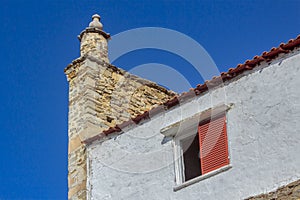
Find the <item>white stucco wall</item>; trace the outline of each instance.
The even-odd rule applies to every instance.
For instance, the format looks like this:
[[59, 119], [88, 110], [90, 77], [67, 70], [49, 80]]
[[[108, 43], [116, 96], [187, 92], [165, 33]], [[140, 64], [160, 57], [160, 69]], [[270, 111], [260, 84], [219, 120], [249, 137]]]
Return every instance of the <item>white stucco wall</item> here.
[[[273, 190], [280, 186], [300, 178], [300, 88], [300, 56], [299, 51], [274, 61], [270, 66], [256, 71], [240, 78], [223, 87], [210, 92], [176, 108], [160, 114], [154, 117], [150, 121], [136, 127], [112, 139], [99, 143], [92, 144], [88, 147], [89, 167], [89, 174], [88, 181], [91, 199], [121, 199], [138, 200], [142, 199], [151, 200], [163, 199], [168, 200], [187, 199], [191, 200], [208, 199], [216, 200], [218, 199], [227, 200], [242, 199], [254, 195]], [[226, 171], [177, 191], [172, 191], [175, 184], [174, 160], [172, 141], [161, 144], [164, 137], [160, 132], [162, 128], [226, 101], [227, 105], [232, 102], [235, 106], [227, 112], [227, 126], [230, 156], [232, 168]]]

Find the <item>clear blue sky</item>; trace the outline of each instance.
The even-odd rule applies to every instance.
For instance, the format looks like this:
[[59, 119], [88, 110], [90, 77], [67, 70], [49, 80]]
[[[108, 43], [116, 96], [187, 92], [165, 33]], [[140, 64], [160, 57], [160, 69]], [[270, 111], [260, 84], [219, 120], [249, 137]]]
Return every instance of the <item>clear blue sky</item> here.
[[[267, 50], [300, 34], [300, 1], [295, 0], [269, 1], [256, 0], [252, 1], [157, 1], [153, 0], [140, 1], [136, 0], [130, 1], [66, 1], [54, 0], [42, 1], [22, 0], [24, 1], [2, 0], [0, 10], [0, 35], [1, 47], [0, 82], [1, 86], [0, 111], [0, 154], [1, 158], [0, 167], [0, 199], [67, 199], [67, 131], [68, 85], [63, 70], [67, 64], [79, 56], [79, 42], [76, 37], [89, 23], [92, 14], [97, 13], [101, 15], [105, 30], [113, 35], [129, 29], [148, 26], [163, 27], [179, 31], [198, 41], [208, 52], [214, 60], [221, 71], [225, 71], [229, 68]], [[169, 53], [152, 50], [140, 50], [119, 59], [115, 64], [125, 69], [129, 69], [136, 65], [152, 62], [156, 62], [173, 66], [185, 74], [185, 61]], [[193, 86], [203, 81], [191, 75], [189, 80]]]

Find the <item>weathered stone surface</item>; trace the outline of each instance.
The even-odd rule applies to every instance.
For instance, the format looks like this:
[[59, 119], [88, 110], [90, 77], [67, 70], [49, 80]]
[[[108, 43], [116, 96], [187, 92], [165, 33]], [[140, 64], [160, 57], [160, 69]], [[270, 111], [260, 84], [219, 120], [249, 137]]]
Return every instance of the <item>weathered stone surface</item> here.
[[254, 197], [247, 198], [246, 200], [285, 200], [299, 200], [300, 198], [300, 180], [298, 180], [287, 185], [279, 188], [275, 191], [266, 194], [262, 194]]
[[69, 173], [68, 178], [68, 184], [69, 190], [68, 195], [69, 199], [76, 199], [80, 191], [85, 191], [86, 189], [86, 177], [87, 169], [86, 158], [87, 158], [85, 146], [81, 145], [77, 149], [70, 152], [69, 153], [68, 159], [69, 163], [68, 169]]
[[81, 141], [82, 141], [79, 136], [80, 135], [75, 135], [74, 137], [70, 138], [69, 139], [68, 152], [72, 152], [82, 145]]
[[86, 199], [87, 161], [86, 148], [81, 142], [99, 134], [105, 130], [140, 114], [147, 110], [151, 109], [154, 105], [161, 104], [175, 95], [175, 93], [169, 91], [159, 86], [154, 83], [129, 74], [123, 70], [109, 64], [107, 53], [107, 41], [102, 32], [85, 31], [81, 36], [81, 57], [70, 64], [65, 70], [69, 84], [69, 125], [68, 129], [69, 141], [69, 175], [68, 179], [69, 187], [69, 199]]
[[[171, 97], [174, 96], [174, 93], [168, 91], [150, 82], [142, 81], [133, 76], [126, 73], [122, 74], [124, 72], [111, 68], [106, 68], [102, 74], [101, 78], [97, 79], [96, 84], [96, 90], [99, 95], [95, 100], [97, 101], [96, 104], [97, 116], [102, 119], [107, 126], [113, 126], [122, 122], [130, 119], [135, 117], [139, 114], [150, 109], [154, 106], [166, 101]], [[109, 118], [110, 120], [106, 120]]]
[[99, 59], [103, 60], [108, 63], [109, 62], [108, 57], [107, 40], [101, 34], [97, 33], [87, 33], [86, 35], [85, 33], [81, 39], [81, 47], [80, 45], [81, 56], [86, 55], [90, 55]]

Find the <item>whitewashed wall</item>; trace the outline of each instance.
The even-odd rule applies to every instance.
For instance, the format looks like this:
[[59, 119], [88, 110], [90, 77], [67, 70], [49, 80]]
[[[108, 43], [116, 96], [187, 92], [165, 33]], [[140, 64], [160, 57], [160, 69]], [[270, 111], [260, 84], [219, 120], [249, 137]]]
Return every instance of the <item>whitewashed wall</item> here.
[[[269, 66], [256, 71], [231, 82], [225, 86], [169, 111], [154, 117], [148, 122], [133, 128], [125, 133], [107, 141], [90, 145], [88, 149], [89, 163], [89, 175], [88, 179], [89, 197], [93, 199], [101, 199], [156, 200], [160, 199], [167, 200], [179, 200], [186, 199], [190, 200], [209, 199], [215, 200], [219, 199], [226, 200], [242, 199], [254, 195], [273, 190], [281, 186], [300, 178], [300, 77], [300, 55], [298, 51], [276, 60]], [[190, 116], [219, 104], [223, 102], [235, 104], [233, 108], [227, 112], [229, 148], [232, 168], [229, 170], [174, 192], [175, 180], [172, 140], [162, 144], [163, 137], [160, 133], [160, 129]]]

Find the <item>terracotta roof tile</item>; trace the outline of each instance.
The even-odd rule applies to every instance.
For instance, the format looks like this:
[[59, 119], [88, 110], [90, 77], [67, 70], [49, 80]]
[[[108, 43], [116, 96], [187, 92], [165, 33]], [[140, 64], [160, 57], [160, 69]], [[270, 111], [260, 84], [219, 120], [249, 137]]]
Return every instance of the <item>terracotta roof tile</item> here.
[[296, 39], [291, 39], [286, 43], [282, 43], [277, 47], [273, 47], [270, 51], [264, 52], [260, 56], [258, 55], [254, 56], [252, 60], [246, 60], [244, 64], [239, 64], [234, 68], [230, 68], [227, 72], [223, 72], [218, 76], [213, 77], [211, 80], [207, 81], [203, 84], [198, 84], [195, 88], [191, 88], [188, 92], [185, 92], [180, 95], [175, 97], [160, 105], [135, 117], [128, 121], [114, 127], [108, 128], [110, 129], [104, 131], [97, 136], [88, 139], [82, 142], [88, 144], [99, 139], [104, 135], [108, 135], [112, 133], [121, 132], [123, 128], [133, 124], [133, 122], [137, 124], [143, 120], [148, 119], [152, 116], [162, 112], [163, 110], [167, 110], [177, 105], [181, 102], [187, 99], [194, 97], [195, 95], [199, 95], [203, 93], [214, 87], [218, 86], [224, 82], [229, 80], [239, 75], [245, 71], [251, 70], [257, 66], [263, 61], [268, 62], [272, 61], [280, 55], [278, 54], [285, 54], [290, 52], [295, 48], [300, 46], [300, 35], [298, 35]]
[[165, 105], [166, 109], [168, 109], [179, 104], [179, 100], [177, 96], [175, 96], [175, 97], [170, 100], [169, 100], [162, 105]]
[[145, 111], [145, 112], [139, 115], [138, 115], [134, 118], [132, 118], [132, 122], [133, 121], [137, 124], [141, 121], [143, 120], [150, 119], [149, 115], [149, 111]]
[[164, 111], [165, 111], [165, 108], [163, 104], [161, 104], [155, 107], [149, 111], [149, 115], [150, 117], [155, 116], [155, 115]]

